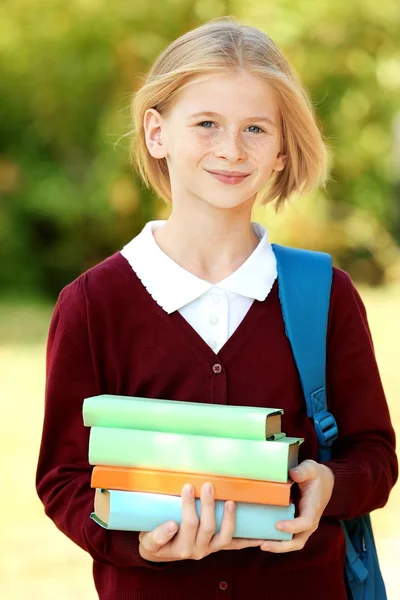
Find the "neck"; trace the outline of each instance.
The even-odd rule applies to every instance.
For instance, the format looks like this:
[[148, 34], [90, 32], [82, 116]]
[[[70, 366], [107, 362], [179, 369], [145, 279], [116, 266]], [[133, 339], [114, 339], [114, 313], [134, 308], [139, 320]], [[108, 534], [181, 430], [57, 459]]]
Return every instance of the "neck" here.
[[237, 213], [226, 209], [220, 209], [210, 212], [173, 210], [165, 224], [154, 232], [155, 241], [165, 253], [178, 264], [186, 270], [211, 283], [217, 283], [239, 268], [247, 259], [258, 245], [259, 241], [251, 226], [251, 210], [242, 211]]

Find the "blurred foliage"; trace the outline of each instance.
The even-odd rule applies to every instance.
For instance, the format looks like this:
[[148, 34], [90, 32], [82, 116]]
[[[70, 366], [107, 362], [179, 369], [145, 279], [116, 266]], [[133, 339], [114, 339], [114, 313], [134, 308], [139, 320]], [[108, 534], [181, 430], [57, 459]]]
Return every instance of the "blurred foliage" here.
[[383, 0], [378, 4], [370, 0], [301, 0], [276, 0], [266, 3], [259, 0], [153, 0], [138, 3], [125, 0], [70, 0], [69, 4], [58, 0], [2, 0], [0, 14], [0, 287], [4, 292], [54, 295], [68, 282], [85, 269], [114, 252], [137, 233], [148, 219], [164, 217], [169, 211], [139, 182], [128, 161], [128, 139], [117, 140], [130, 129], [128, 101], [157, 54], [173, 39], [205, 21], [224, 14], [235, 14], [241, 21], [263, 28], [282, 49], [308, 87], [333, 158], [332, 178], [326, 191], [317, 193], [312, 202], [298, 201], [297, 219], [289, 221], [283, 233], [288, 242], [333, 251], [337, 263], [364, 280], [379, 283], [397, 270], [398, 254], [394, 240], [400, 238], [400, 197], [396, 183], [400, 169], [393, 159], [393, 123], [400, 104], [400, 49], [397, 42], [400, 29], [400, 6], [397, 0]]

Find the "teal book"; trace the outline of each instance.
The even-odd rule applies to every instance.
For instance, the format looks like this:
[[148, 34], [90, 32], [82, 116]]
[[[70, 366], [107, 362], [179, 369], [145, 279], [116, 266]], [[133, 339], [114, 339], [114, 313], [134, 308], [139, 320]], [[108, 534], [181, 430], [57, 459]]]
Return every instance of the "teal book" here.
[[91, 426], [89, 444], [89, 464], [94, 465], [116, 466], [215, 475], [280, 482], [288, 482], [288, 470], [298, 464], [298, 449], [304, 438], [293, 438], [285, 437], [271, 441], [264, 441], [182, 434], [153, 431]]
[[[180, 496], [113, 490], [104, 490], [96, 489], [94, 511], [91, 515], [92, 519], [104, 528], [111, 530], [140, 531], [151, 531], [163, 523], [172, 520], [181, 525], [181, 500]], [[292, 540], [292, 534], [278, 531], [274, 525], [281, 520], [293, 520], [295, 511], [294, 505], [284, 506], [262, 505], [237, 502], [236, 507], [236, 525], [233, 537], [255, 539]], [[219, 531], [223, 515], [224, 501], [219, 500], [215, 502], [216, 533]], [[196, 499], [196, 508], [200, 518], [200, 500]]]
[[83, 418], [85, 426], [115, 427], [120, 428], [158, 431], [218, 437], [223, 437], [259, 440], [272, 439], [281, 435], [281, 419], [283, 409], [256, 407], [223, 405], [158, 399], [112, 395], [100, 395], [91, 397], [85, 399], [83, 405]]

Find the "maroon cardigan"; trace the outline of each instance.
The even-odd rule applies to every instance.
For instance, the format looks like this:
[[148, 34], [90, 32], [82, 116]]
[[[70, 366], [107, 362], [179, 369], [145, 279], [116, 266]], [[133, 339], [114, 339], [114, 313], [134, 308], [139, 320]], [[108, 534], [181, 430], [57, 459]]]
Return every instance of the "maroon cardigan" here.
[[45, 412], [36, 483], [46, 513], [61, 531], [92, 556], [95, 585], [101, 600], [210, 600], [215, 598], [275, 600], [340, 600], [346, 598], [343, 580], [344, 539], [339, 520], [353, 517], [383, 506], [397, 477], [394, 434], [375, 358], [364, 306], [348, 275], [339, 269], [334, 270], [327, 348], [327, 387], [329, 407], [338, 422], [339, 436], [328, 464], [335, 474], [334, 491], [317, 531], [311, 536], [303, 550], [284, 554], [263, 553], [259, 548], [217, 552], [199, 561], [188, 560], [156, 564], [142, 559], [138, 551], [138, 533], [107, 531], [90, 519], [94, 494], [90, 486], [91, 467], [88, 463], [88, 429], [82, 423], [82, 401], [86, 397], [105, 393], [224, 404], [280, 407], [284, 409], [283, 428], [287, 435], [304, 437], [306, 442], [300, 448], [300, 460], [311, 458], [317, 461], [318, 445], [312, 422], [307, 416], [301, 385], [284, 329], [276, 282], [265, 301], [255, 301], [236, 330], [216, 355], [177, 311], [169, 315], [153, 300], [119, 251], [85, 273], [62, 290], [54, 310], [48, 338], [47, 355]]

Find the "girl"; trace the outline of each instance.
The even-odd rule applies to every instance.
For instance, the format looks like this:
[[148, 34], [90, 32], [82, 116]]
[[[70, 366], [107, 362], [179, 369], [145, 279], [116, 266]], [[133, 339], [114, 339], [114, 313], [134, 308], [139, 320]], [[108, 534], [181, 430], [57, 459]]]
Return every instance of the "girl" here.
[[[167, 221], [152, 221], [123, 248], [62, 289], [52, 316], [47, 349], [46, 405], [36, 487], [47, 514], [64, 533], [93, 556], [94, 581], [100, 600], [209, 600], [217, 598], [275, 600], [341, 600], [347, 598], [343, 573], [345, 547], [340, 521], [383, 507], [397, 476], [394, 436], [373, 350], [364, 306], [348, 274], [334, 268], [327, 343], [327, 380], [329, 407], [338, 422], [339, 433], [330, 462], [318, 463], [318, 442], [309, 417], [281, 314], [275, 257], [265, 228], [250, 219], [255, 200], [281, 206], [292, 193], [313, 188], [326, 178], [326, 152], [306, 95], [280, 51], [263, 32], [226, 17], [209, 22], [177, 39], [159, 56], [133, 101], [135, 164], [146, 183], [173, 206]], [[292, 522], [279, 522], [275, 526], [293, 534], [292, 542], [232, 539], [235, 523], [235, 505], [227, 499], [222, 527], [215, 536], [213, 487], [208, 483], [201, 489], [201, 512], [198, 517], [190, 484], [182, 489], [182, 523], [166, 522], [150, 533], [106, 531], [91, 520], [94, 492], [90, 487], [91, 468], [87, 462], [89, 429], [82, 426], [82, 399], [104, 393], [217, 403], [283, 407], [286, 435], [305, 437], [299, 467], [290, 473], [300, 491], [298, 515]]]

